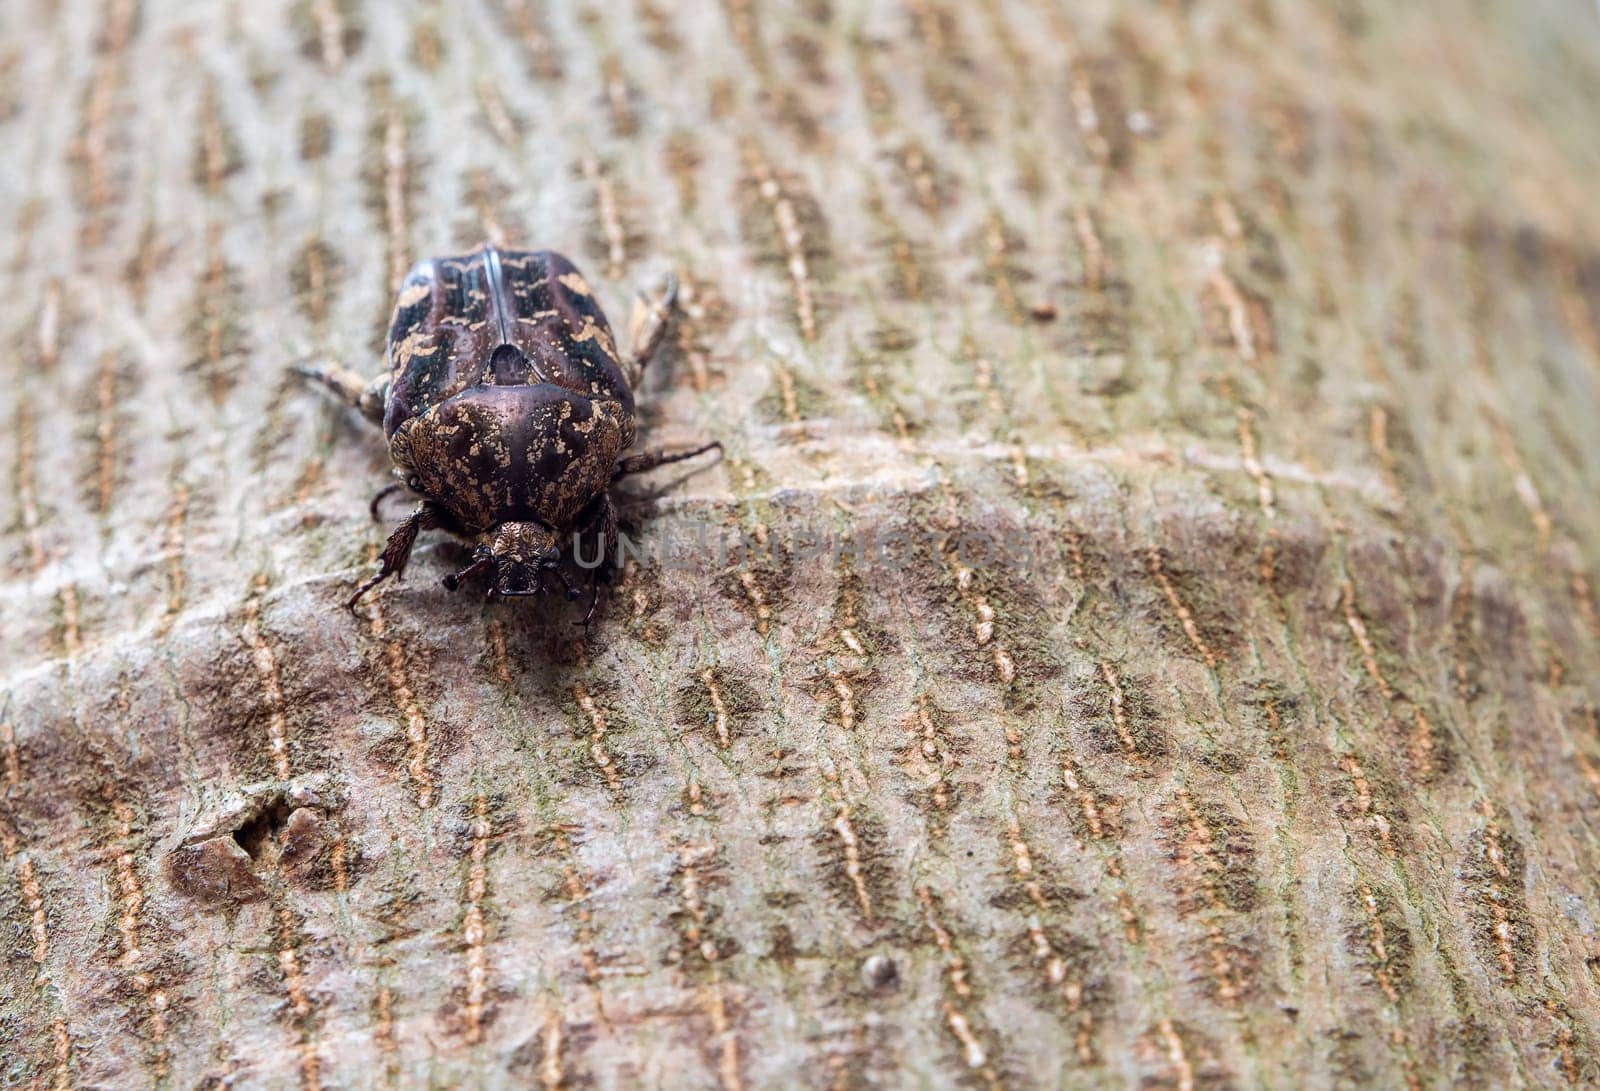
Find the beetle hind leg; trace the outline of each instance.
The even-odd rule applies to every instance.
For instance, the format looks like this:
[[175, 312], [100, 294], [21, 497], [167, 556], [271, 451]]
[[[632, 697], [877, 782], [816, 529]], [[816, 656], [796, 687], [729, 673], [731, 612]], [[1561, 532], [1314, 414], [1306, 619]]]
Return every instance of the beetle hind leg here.
[[345, 603], [345, 607], [353, 612], [357, 603], [371, 589], [391, 575], [401, 580], [418, 535], [422, 530], [438, 528], [443, 523], [434, 505], [429, 502], [422, 502], [408, 518], [399, 524], [391, 534], [381, 555], [381, 566], [378, 574], [361, 585]]
[[382, 422], [391, 377], [386, 373], [368, 380], [351, 370], [335, 365], [322, 365], [302, 364], [293, 368], [297, 373], [326, 387], [341, 401], [358, 410], [373, 423]]
[[669, 272], [662, 294], [653, 300], [640, 295], [630, 321], [629, 342], [632, 347], [630, 386], [637, 386], [646, 367], [660, 350], [672, 328], [678, 290], [678, 281], [675, 274]]

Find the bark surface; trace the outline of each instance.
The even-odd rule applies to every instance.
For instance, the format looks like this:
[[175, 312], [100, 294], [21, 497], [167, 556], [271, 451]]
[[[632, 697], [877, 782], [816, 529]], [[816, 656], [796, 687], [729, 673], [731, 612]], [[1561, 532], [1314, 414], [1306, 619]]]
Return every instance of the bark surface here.
[[[805, 1086], [1557, 1086], [1600, 1082], [1600, 505], [1599, 11], [1588, 0], [1113, 3], [811, 0], [713, 3], [14, 0], [0, 10], [3, 489], [0, 512], [0, 1026], [6, 1083], [36, 1087]], [[354, 617], [338, 608], [384, 540], [365, 508], [389, 468], [377, 433], [288, 374], [307, 355], [375, 373], [393, 289], [411, 261], [488, 240], [571, 254], [624, 330], [632, 293], [680, 271], [685, 319], [640, 391], [646, 444], [723, 440], [725, 461], [632, 484], [623, 516], [640, 547], [586, 635], [558, 605], [492, 605], [437, 585], [463, 552], [436, 537]], [[696, 534], [761, 546], [721, 560]]]

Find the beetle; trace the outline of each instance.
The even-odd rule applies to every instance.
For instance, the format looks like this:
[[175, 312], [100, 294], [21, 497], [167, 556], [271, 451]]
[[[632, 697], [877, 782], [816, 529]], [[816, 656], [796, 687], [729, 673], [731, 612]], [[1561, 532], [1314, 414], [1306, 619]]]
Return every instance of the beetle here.
[[[560, 570], [560, 541], [568, 535], [599, 533], [604, 563], [615, 563], [618, 519], [608, 488], [623, 477], [721, 448], [716, 441], [678, 452], [654, 451], [623, 457], [635, 438], [634, 388], [667, 336], [676, 302], [676, 277], [669, 277], [663, 293], [635, 316], [632, 355], [621, 357], [595, 293], [570, 260], [554, 252], [502, 250], [487, 244], [468, 254], [421, 261], [402, 282], [386, 341], [387, 371], [369, 382], [342, 366], [301, 366], [296, 369], [383, 428], [398, 481], [381, 491], [371, 502], [375, 519], [382, 499], [404, 487], [421, 498], [411, 515], [394, 529], [381, 556], [380, 570], [349, 597], [347, 609], [391, 574], [401, 580], [419, 532], [439, 528], [475, 544], [471, 563], [442, 581], [452, 591], [474, 575], [489, 574], [488, 597], [539, 595], [553, 575], [573, 598], [579, 593]], [[593, 570], [587, 625], [598, 599], [599, 565]]]

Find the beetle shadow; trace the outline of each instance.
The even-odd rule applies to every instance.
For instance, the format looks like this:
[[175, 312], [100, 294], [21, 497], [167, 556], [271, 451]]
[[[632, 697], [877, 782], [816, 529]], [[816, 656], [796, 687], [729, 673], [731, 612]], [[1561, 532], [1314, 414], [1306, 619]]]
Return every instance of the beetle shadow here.
[[636, 400], [636, 414], [642, 423], [659, 421], [663, 417], [662, 400], [665, 393], [678, 388], [685, 357], [675, 338], [669, 335], [656, 354], [649, 362], [641, 381], [633, 390]]
[[[525, 673], [532, 682], [544, 668], [582, 661], [581, 649], [595, 626], [581, 626], [589, 596], [588, 572], [571, 566], [570, 559], [563, 561], [566, 575], [580, 591], [576, 598], [563, 594], [561, 585], [552, 582], [545, 593], [489, 599], [487, 595], [493, 576], [477, 575], [451, 592], [436, 588], [466, 606], [482, 608], [485, 620], [496, 619], [505, 626], [506, 635], [517, 635], [525, 649], [533, 653], [523, 665], [545, 665]], [[467, 567], [476, 556], [473, 544], [450, 538], [432, 545], [426, 553], [430, 578], [437, 575], [436, 582]], [[606, 615], [607, 589], [616, 576], [610, 569], [601, 577], [596, 622]], [[423, 551], [418, 550], [417, 559], [424, 559]], [[416, 573], [420, 566], [414, 566], [410, 571]]]

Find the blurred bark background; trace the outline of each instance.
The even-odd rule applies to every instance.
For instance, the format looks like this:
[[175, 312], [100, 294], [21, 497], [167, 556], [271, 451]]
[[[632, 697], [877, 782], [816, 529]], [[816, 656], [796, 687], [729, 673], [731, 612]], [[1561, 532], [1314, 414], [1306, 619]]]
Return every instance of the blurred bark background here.
[[[1588, 0], [1241, 2], [722, 0], [209, 3], [13, 0], [0, 11], [4, 377], [0, 711], [0, 1032], [6, 1084], [41, 1087], [798, 1086], [1556, 1086], [1600, 1081], [1600, 623], [1593, 584], [1600, 555], [1600, 141], [1600, 13]], [[393, 289], [409, 262], [491, 240], [570, 253], [624, 329], [632, 292], [680, 270], [685, 322], [642, 391], [646, 443], [723, 439], [724, 462], [633, 485], [625, 518], [655, 559], [631, 563], [586, 638], [557, 604], [493, 606], [437, 586], [461, 550], [435, 538], [354, 617], [337, 608], [385, 536], [364, 509], [389, 467], [378, 435], [287, 375], [314, 353], [374, 373]], [[769, 545], [745, 565], [659, 549], [700, 527]], [[895, 561], [805, 542], [870, 543], [909, 534]]]

